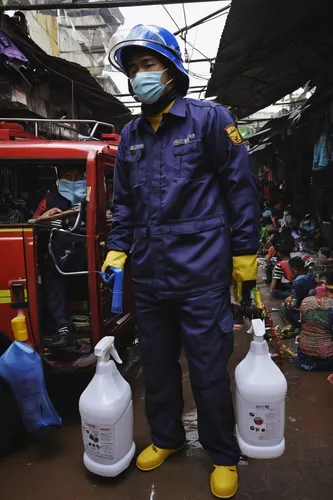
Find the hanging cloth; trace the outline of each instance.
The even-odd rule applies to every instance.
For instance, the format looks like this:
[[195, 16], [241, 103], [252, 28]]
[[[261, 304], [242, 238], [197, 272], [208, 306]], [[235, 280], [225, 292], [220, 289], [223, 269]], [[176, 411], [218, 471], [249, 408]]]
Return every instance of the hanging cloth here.
[[323, 170], [332, 165], [332, 157], [330, 144], [331, 140], [328, 138], [326, 133], [323, 133], [314, 147], [313, 168], [314, 171]]

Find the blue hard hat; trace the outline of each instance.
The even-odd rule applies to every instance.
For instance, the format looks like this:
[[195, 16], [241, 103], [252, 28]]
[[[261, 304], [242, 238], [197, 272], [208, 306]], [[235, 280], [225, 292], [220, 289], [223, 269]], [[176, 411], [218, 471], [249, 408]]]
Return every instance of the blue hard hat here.
[[[110, 51], [109, 58], [111, 65], [122, 72], [127, 75], [124, 57], [124, 49], [134, 47], [141, 47], [149, 49], [159, 54], [171, 62], [175, 66], [179, 73], [179, 90], [185, 95], [189, 86], [189, 75], [184, 67], [181, 53], [179, 45], [174, 35], [164, 28], [152, 25], [143, 25], [141, 24], [134, 27], [127, 35], [127, 36], [113, 46]], [[118, 37], [116, 33], [115, 39]]]

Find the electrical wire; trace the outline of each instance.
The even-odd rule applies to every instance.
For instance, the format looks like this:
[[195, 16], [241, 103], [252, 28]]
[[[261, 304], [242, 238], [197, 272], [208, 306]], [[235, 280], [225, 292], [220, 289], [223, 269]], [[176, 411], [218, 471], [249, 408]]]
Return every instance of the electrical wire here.
[[190, 76], [192, 76], [197, 79], [208, 81], [209, 79], [209, 78], [199, 74], [197, 74], [189, 70], [188, 72]]
[[182, 3], [183, 12], [184, 20], [184, 26], [185, 24], [184, 31], [182, 32], [184, 35], [184, 58], [185, 62], [188, 62], [188, 70], [189, 68], [190, 60], [187, 48], [187, 31], [188, 33], [187, 27], [187, 23], [185, 7], [184, 3]]
[[201, 25], [217, 19], [223, 16], [228, 14], [229, 12], [230, 11], [226, 11], [221, 13], [213, 17], [202, 22]]
[[[181, 30], [179, 26], [175, 20], [163, 3], [162, 6], [179, 31], [182, 31], [179, 36], [184, 41], [185, 47], [185, 55], [187, 52], [187, 45], [188, 45], [193, 49], [192, 51], [192, 55], [193, 57], [193, 52], [194, 50], [200, 54], [211, 63], [212, 63], [212, 59], [210, 58], [198, 49], [196, 48], [194, 44], [193, 44], [187, 40], [187, 24], [186, 13], [184, 3], [181, 5], [183, 6], [183, 10], [185, 25], [185, 29]], [[203, 76], [193, 74], [191, 75], [199, 79], [201, 79], [208, 80], [209, 79]], [[189, 61], [188, 65], [189, 63], [190, 65], [190, 59]], [[184, 36], [183, 32], [185, 32]]]
[[199, 72], [191, 71], [190, 69], [190, 73], [194, 76], [198, 78], [202, 78], [207, 80], [207, 79], [211, 78], [207, 75], [198, 73]]
[[184, 3], [182, 3], [183, 12], [184, 18], [184, 23], [186, 31], [187, 31], [187, 21], [185, 7]]
[[[194, 50], [203, 56], [206, 60], [212, 64], [214, 58], [210, 58], [198, 49], [195, 47], [198, 32], [198, 28], [200, 25], [217, 19], [223, 15], [226, 15], [229, 11], [230, 5], [222, 12], [202, 21], [199, 21], [188, 27], [187, 23], [185, 5], [182, 3], [184, 18], [185, 27], [181, 29], [178, 28], [179, 32], [175, 33], [180, 36], [180, 37], [184, 42], [185, 46], [184, 50], [185, 56], [185, 60], [188, 64], [188, 72], [191, 61], [193, 57]], [[194, 44], [188, 41], [187, 38], [188, 29], [193, 27], [196, 26], [196, 32]], [[192, 52], [190, 57], [188, 56], [187, 45], [188, 45], [192, 48]], [[177, 24], [166, 8], [163, 6], [168, 14], [171, 18], [177, 27]], [[197, 75], [193, 74], [196, 78], [207, 79], [202, 75]]]
[[163, 3], [162, 6], [166, 12], [177, 28], [179, 31], [180, 29], [180, 27], [179, 26], [171, 14], [165, 6]]
[[[185, 53], [187, 53], [187, 43], [192, 49], [192, 57], [193, 55], [193, 51], [195, 50], [211, 63], [212, 61], [213, 60], [209, 58], [192, 44], [192, 43], [187, 41], [187, 25], [186, 12], [184, 2], [182, 5], [183, 9], [185, 28], [181, 34], [180, 33], [180, 38], [184, 41], [185, 47]], [[206, 82], [209, 78], [203, 76], [190, 71], [189, 70], [189, 74], [194, 77], [198, 79], [206, 80]], [[166, 5], [162, 5], [162, 6], [176, 26], [180, 31], [180, 29], [178, 25], [173, 17], [165, 6]], [[189, 63], [190, 65], [190, 59], [189, 61], [188, 65]]]
[[203, 87], [199, 94], [199, 95], [198, 99], [201, 100], [201, 96], [202, 92], [206, 91], [207, 87], [207, 85]]
[[[193, 58], [194, 51], [194, 47], [191, 47], [192, 49], [191, 55], [189, 59], [188, 68], [189, 71], [189, 66], [191, 61]], [[198, 27], [196, 27], [196, 29], [194, 41], [194, 46], [195, 46], [197, 39], [198, 31]]]
[[[201, 54], [202, 56], [210, 62], [212, 62], [212, 58], [210, 58], [198, 49], [190, 42], [187, 39], [186, 43], [191, 46], [194, 50]], [[185, 42], [184, 37], [181, 35], [179, 35], [181, 39]]]

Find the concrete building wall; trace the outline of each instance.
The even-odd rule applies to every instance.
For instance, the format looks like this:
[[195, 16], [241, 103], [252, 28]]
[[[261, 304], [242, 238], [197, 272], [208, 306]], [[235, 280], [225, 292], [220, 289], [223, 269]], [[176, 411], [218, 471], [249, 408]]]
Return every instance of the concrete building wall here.
[[118, 89], [114, 82], [109, 78], [104, 78], [104, 62], [111, 37], [124, 22], [124, 19], [119, 9], [113, 8], [108, 9], [82, 10], [65, 11], [61, 10], [58, 19], [58, 27], [59, 53], [60, 57], [79, 64], [87, 68], [90, 72], [99, 82], [106, 91], [112, 93], [117, 93]]
[[59, 55], [58, 39], [57, 18], [56, 16], [46, 15], [41, 13], [31, 12], [30, 11], [25, 13], [29, 28], [30, 36], [42, 49], [50, 55], [55, 56]]
[[87, 68], [105, 90], [111, 93], [118, 93], [119, 89], [110, 77], [105, 77], [105, 61], [111, 37], [124, 22], [124, 18], [119, 9], [115, 8], [97, 9], [65, 11], [65, 10], [52, 11], [52, 15], [30, 11], [24, 13], [28, 24], [30, 36], [47, 54], [63, 58]]

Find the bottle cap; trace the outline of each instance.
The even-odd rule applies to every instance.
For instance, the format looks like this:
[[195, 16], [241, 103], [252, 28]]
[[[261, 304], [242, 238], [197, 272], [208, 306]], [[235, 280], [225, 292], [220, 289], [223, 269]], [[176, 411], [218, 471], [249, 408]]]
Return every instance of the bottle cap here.
[[265, 329], [265, 321], [258, 318], [259, 319], [254, 319], [251, 321], [251, 325], [249, 330], [248, 331], [249, 334], [253, 334], [253, 340], [258, 341], [264, 341]]
[[94, 352], [95, 356], [98, 358], [98, 362], [104, 362], [109, 361], [111, 355], [114, 360], [120, 364], [122, 364], [122, 361], [114, 345], [114, 340], [115, 340], [113, 336], [105, 336], [99, 341], [95, 347]]

